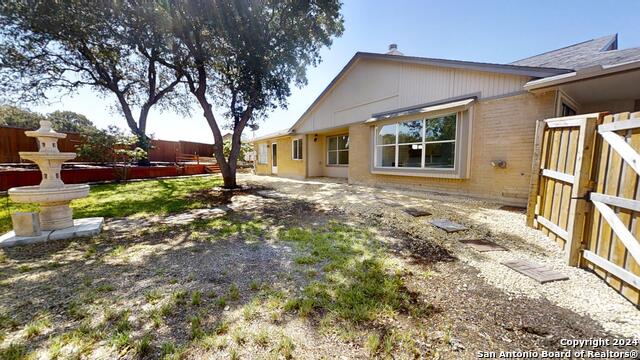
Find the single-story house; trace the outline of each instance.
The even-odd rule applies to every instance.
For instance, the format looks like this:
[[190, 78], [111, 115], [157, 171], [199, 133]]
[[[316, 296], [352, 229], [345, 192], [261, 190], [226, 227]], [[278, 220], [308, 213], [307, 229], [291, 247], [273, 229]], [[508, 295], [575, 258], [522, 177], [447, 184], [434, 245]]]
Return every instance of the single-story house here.
[[255, 173], [303, 179], [315, 177], [347, 178], [349, 183], [399, 187], [469, 195], [514, 205], [525, 205], [528, 196], [536, 121], [546, 118], [599, 111], [619, 112], [640, 110], [640, 48], [618, 49], [618, 34], [595, 39], [506, 64], [499, 64], [405, 56], [392, 44], [387, 54], [357, 52], [297, 121], [288, 129], [252, 140], [257, 154]]

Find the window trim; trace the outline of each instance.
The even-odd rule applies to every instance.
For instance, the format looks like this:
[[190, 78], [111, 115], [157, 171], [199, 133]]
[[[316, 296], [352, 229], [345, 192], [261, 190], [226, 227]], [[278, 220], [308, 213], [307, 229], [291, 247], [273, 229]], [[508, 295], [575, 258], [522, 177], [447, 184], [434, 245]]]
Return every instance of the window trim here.
[[[261, 165], [267, 165], [268, 163], [268, 155], [269, 147], [267, 143], [262, 143], [258, 144], [258, 156], [257, 163]], [[264, 161], [262, 160], [262, 156], [264, 153]], [[263, 145], [265, 150], [263, 153]]]
[[[334, 150], [329, 149], [329, 139], [336, 138], [336, 147], [338, 147], [338, 138], [343, 136], [347, 136], [347, 145], [349, 143], [349, 133], [345, 133], [341, 134], [331, 135], [325, 137], [326, 146], [326, 150], [325, 152], [326, 156], [326, 160], [325, 167], [349, 167], [349, 162], [345, 164], [339, 164], [339, 152], [346, 152], [348, 155], [350, 150], [347, 146], [347, 149], [339, 149], [337, 148]], [[329, 152], [336, 152], [336, 164], [329, 164]], [[349, 155], [347, 156], [347, 161], [349, 161]]]
[[[373, 169], [382, 170], [395, 170], [399, 169], [403, 170], [438, 171], [455, 171], [457, 163], [459, 140], [458, 142], [461, 112], [454, 112], [452, 113], [443, 113], [435, 116], [423, 117], [412, 119], [399, 120], [379, 125], [374, 126], [374, 139]], [[451, 115], [456, 115], [456, 126], [454, 139], [450, 140], [446, 140], [426, 141], [426, 120], [444, 117]], [[454, 143], [454, 149], [453, 163], [451, 167], [429, 167], [425, 166], [426, 154], [426, 144], [436, 144], [438, 143]], [[399, 147], [403, 145], [418, 145], [422, 146], [420, 167], [399, 166]], [[416, 121], [421, 121], [422, 125], [421, 138], [421, 142], [399, 143], [399, 124]], [[378, 138], [378, 127], [388, 125], [395, 125], [395, 143], [391, 144], [377, 144]], [[378, 148], [395, 147], [395, 158], [394, 160], [395, 166], [384, 166], [378, 165]]]
[[[396, 117], [375, 122], [369, 126], [369, 173], [376, 175], [406, 176], [410, 177], [461, 180], [469, 179], [471, 174], [472, 145], [475, 113], [475, 106], [472, 105], [467, 108], [453, 111], [449, 110], [445, 111], [434, 112], [427, 114], [422, 113]], [[401, 122], [441, 116], [453, 113], [457, 113], [457, 122], [455, 150], [455, 167], [444, 169], [427, 168], [387, 167], [376, 167], [376, 135], [375, 125], [379, 126]]]
[[580, 107], [578, 103], [572, 98], [562, 90], [558, 90], [556, 97], [556, 117], [562, 117], [563, 111], [563, 104], [577, 113], [575, 114], [580, 114]]
[[[300, 161], [303, 160], [303, 151], [304, 153], [303, 146], [303, 139], [301, 138], [295, 138], [297, 139], [292, 139], [292, 146], [291, 159], [296, 161]], [[299, 149], [297, 149], [296, 143], [300, 142]], [[296, 149], [298, 153], [298, 157], [296, 157]]]

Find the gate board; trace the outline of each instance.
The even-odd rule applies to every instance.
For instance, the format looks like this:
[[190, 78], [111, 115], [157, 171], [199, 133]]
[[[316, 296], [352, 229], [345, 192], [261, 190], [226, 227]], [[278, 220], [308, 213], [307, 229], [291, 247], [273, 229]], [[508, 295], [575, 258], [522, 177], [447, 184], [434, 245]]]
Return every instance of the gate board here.
[[531, 191], [527, 212], [527, 221], [530, 226], [540, 229], [565, 250], [568, 264], [590, 269], [636, 305], [640, 305], [640, 186], [640, 113], [609, 115], [597, 113], [539, 121], [537, 128], [532, 169]]
[[599, 127], [596, 142], [599, 159], [595, 164], [594, 175], [595, 188], [590, 197], [595, 209], [589, 214], [589, 224], [585, 238], [585, 250], [583, 254], [582, 265], [592, 270], [636, 305], [640, 304], [640, 245], [637, 240], [640, 236], [640, 190], [638, 153], [640, 146], [640, 113], [608, 115]]
[[584, 209], [585, 203], [576, 199], [585, 196], [588, 189], [589, 176], [583, 174], [589, 171], [593, 145], [589, 142], [600, 114], [590, 114], [577, 116], [549, 119], [538, 122], [534, 151], [534, 161], [532, 171], [531, 191], [528, 209], [528, 224], [542, 230], [544, 234], [557, 242], [560, 247], [567, 250], [568, 262], [574, 265], [578, 265], [579, 259], [577, 254], [580, 243], [571, 240], [580, 238], [585, 217]]

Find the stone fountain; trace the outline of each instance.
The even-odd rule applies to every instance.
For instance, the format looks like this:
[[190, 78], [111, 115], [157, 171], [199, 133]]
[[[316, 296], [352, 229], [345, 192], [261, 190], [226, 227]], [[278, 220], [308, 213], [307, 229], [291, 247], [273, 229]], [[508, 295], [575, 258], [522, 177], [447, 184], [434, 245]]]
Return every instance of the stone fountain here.
[[11, 200], [17, 203], [37, 203], [40, 207], [40, 213], [13, 213], [12, 218], [14, 230], [7, 233], [0, 237], [0, 247], [5, 247], [45, 241], [92, 235], [100, 232], [103, 222], [103, 218], [72, 219], [72, 209], [68, 206], [72, 200], [88, 196], [89, 190], [89, 185], [83, 184], [64, 184], [61, 178], [61, 167], [64, 162], [75, 158], [77, 154], [70, 152], [60, 152], [57, 146], [58, 139], [65, 138], [66, 134], [58, 133], [53, 130], [49, 121], [40, 121], [40, 128], [34, 131], [25, 131], [26, 135], [37, 139], [39, 152], [19, 152], [21, 159], [31, 160], [36, 163], [42, 174], [42, 180], [39, 185], [19, 187], [9, 189], [8, 193]]

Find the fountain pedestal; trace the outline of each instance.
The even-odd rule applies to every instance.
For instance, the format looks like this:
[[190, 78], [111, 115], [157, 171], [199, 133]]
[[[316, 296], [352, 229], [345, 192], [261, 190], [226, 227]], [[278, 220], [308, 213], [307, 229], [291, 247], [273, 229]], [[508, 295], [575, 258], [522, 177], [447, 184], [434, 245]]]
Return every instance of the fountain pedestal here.
[[99, 233], [103, 223], [103, 218], [93, 218], [73, 220], [72, 211], [69, 205], [72, 200], [88, 196], [89, 186], [85, 184], [64, 184], [61, 178], [61, 168], [63, 163], [76, 157], [75, 153], [61, 153], [57, 146], [58, 139], [65, 138], [66, 134], [58, 133], [51, 129], [51, 122], [41, 120], [39, 129], [35, 131], [25, 131], [26, 136], [37, 138], [39, 150], [38, 152], [20, 152], [20, 157], [35, 162], [43, 175], [40, 185], [11, 188], [8, 192], [10, 199], [17, 203], [36, 203], [40, 205], [39, 221], [42, 234], [32, 236], [17, 236], [14, 230], [0, 237], [0, 247], [4, 247], [79, 236], [86, 236]]

